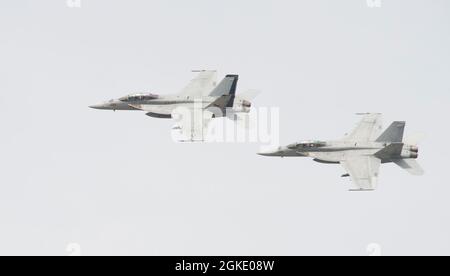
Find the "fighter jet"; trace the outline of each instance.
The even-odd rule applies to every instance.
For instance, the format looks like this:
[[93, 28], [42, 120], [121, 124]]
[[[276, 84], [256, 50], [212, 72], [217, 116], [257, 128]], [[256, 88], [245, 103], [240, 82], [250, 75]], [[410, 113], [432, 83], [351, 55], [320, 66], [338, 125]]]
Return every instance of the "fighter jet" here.
[[422, 175], [424, 171], [417, 162], [419, 149], [416, 144], [408, 144], [403, 141], [405, 122], [401, 121], [394, 122], [380, 135], [382, 129], [381, 114], [375, 114], [365, 114], [362, 120], [353, 131], [343, 139], [335, 141], [304, 141], [279, 148], [273, 151], [269, 151], [258, 153], [263, 156], [286, 157], [311, 157], [316, 162], [328, 164], [341, 164], [347, 172], [341, 177], [350, 177], [357, 188], [349, 191], [372, 191], [376, 189], [380, 165], [386, 163], [394, 163], [414, 175]]
[[167, 95], [163, 96], [154, 94], [134, 94], [89, 107], [104, 110], [132, 110], [143, 111], [150, 117], [166, 119], [176, 119], [178, 124], [173, 129], [181, 132], [183, 138], [179, 141], [204, 141], [207, 127], [211, 119], [221, 117], [233, 118], [235, 121], [239, 114], [245, 114], [250, 112], [252, 104], [248, 100], [236, 96], [236, 92], [239, 75], [227, 75], [217, 86], [217, 73], [214, 71], [194, 71], [199, 73], [180, 93], [173, 95]]

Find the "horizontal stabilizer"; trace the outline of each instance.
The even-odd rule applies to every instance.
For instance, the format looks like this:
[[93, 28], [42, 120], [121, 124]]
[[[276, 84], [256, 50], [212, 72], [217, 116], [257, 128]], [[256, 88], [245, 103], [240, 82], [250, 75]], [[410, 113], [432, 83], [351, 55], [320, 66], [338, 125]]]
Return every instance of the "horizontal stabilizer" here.
[[[234, 97], [232, 96], [222, 96], [216, 99], [216, 100], [206, 107], [207, 109], [210, 108], [217, 108], [219, 109], [221, 113], [217, 114], [215, 114], [215, 117], [223, 117], [225, 114], [225, 109], [231, 107], [233, 107]], [[214, 110], [209, 110], [212, 112], [214, 112]]]
[[409, 172], [410, 174], [419, 176], [424, 174], [424, 171], [417, 161], [413, 159], [400, 159], [392, 161], [400, 167]]
[[394, 157], [400, 157], [404, 144], [402, 143], [394, 143], [375, 153], [375, 156], [383, 160], [384, 159], [390, 159]]
[[239, 94], [239, 98], [243, 99], [250, 102], [254, 100], [257, 96], [261, 94], [261, 92], [260, 90], [252, 89], [244, 92], [240, 92]]
[[425, 133], [416, 133], [406, 137], [405, 138], [403, 141], [405, 144], [412, 145], [417, 145], [425, 139], [426, 137]]

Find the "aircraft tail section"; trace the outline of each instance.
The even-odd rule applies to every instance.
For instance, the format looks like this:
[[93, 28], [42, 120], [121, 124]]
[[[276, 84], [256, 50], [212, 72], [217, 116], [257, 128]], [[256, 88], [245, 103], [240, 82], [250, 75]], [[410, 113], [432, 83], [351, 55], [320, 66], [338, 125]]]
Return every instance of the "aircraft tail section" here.
[[220, 108], [223, 112], [226, 108], [230, 108], [234, 106], [235, 97], [239, 75], [227, 75], [219, 84], [209, 95], [211, 97], [218, 97], [209, 107], [215, 107]]
[[401, 143], [403, 140], [404, 131], [406, 123], [403, 121], [396, 121], [391, 124], [379, 138], [377, 138], [376, 142], [382, 142], [397, 143]]
[[375, 152], [375, 156], [383, 160], [386, 159], [391, 159], [393, 156], [398, 157], [401, 155], [404, 145], [403, 143], [394, 143], [384, 148], [376, 153]]
[[424, 171], [417, 161], [413, 159], [400, 159], [392, 161], [400, 167], [408, 172], [413, 175], [423, 175], [424, 173]]
[[426, 135], [423, 133], [417, 133], [413, 134], [404, 138], [404, 143], [410, 145], [417, 145], [423, 140], [424, 140]]
[[214, 97], [227, 96], [232, 95], [230, 96], [235, 96], [239, 77], [238, 75], [227, 75], [215, 88], [210, 94], [209, 96]]

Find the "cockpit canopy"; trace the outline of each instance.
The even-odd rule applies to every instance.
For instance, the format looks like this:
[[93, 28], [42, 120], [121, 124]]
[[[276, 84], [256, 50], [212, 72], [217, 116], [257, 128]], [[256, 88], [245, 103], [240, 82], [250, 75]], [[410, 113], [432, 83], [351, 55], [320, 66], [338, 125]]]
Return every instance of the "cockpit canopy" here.
[[301, 142], [292, 144], [288, 146], [288, 148], [293, 150], [296, 149], [300, 149], [317, 148], [324, 147], [327, 145], [326, 142], [320, 141], [303, 141]]
[[140, 101], [144, 101], [158, 99], [159, 97], [158, 95], [152, 94], [133, 94], [120, 98], [119, 100], [123, 102], [129, 102]]

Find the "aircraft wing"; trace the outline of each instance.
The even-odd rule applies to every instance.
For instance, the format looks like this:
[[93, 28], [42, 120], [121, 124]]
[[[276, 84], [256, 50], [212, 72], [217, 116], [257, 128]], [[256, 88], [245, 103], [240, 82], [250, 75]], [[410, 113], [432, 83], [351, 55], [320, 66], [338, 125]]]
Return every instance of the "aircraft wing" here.
[[205, 141], [207, 137], [209, 124], [213, 118], [213, 113], [202, 109], [195, 110], [191, 108], [183, 108], [181, 109], [177, 109], [173, 111], [173, 116], [176, 121], [176, 125], [173, 129], [177, 131], [176, 139], [181, 142], [201, 142]]
[[347, 141], [364, 142], [375, 141], [381, 133], [382, 129], [382, 121], [381, 114], [366, 114], [353, 131], [348, 135], [343, 139]]
[[341, 162], [342, 165], [346, 170], [348, 172], [358, 191], [368, 191], [376, 189], [379, 170], [381, 164], [381, 160], [375, 157], [371, 156], [364, 156], [360, 157], [352, 158]]
[[217, 81], [217, 75], [216, 71], [201, 71], [195, 78], [191, 80], [187, 86], [180, 92], [180, 96], [189, 96], [193, 98], [200, 98], [207, 95], [215, 88]]

